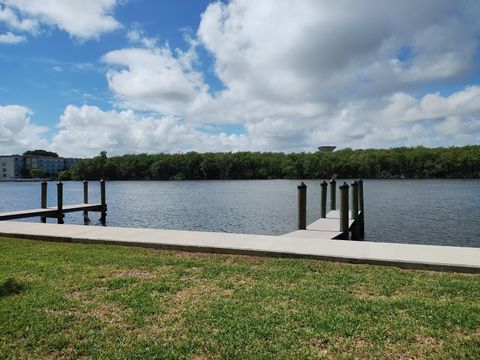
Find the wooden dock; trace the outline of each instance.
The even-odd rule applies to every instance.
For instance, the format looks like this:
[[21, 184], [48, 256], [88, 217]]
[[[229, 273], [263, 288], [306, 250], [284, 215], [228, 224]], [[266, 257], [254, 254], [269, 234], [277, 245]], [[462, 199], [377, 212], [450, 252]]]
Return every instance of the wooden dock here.
[[[298, 191], [298, 230], [293, 232], [288, 233], [282, 236], [293, 236], [314, 239], [324, 239], [363, 240], [364, 234], [364, 210], [363, 187], [363, 180], [353, 181], [350, 187], [345, 181], [339, 188], [340, 192], [340, 210], [336, 209], [336, 182], [333, 178], [329, 185], [325, 180], [320, 184], [321, 188], [320, 197], [320, 218], [307, 226], [307, 187], [303, 182], [297, 187]], [[330, 211], [327, 211], [327, 197], [328, 187], [330, 187]], [[351, 200], [351, 209], [349, 209], [349, 192], [350, 188], [352, 193]]]
[[47, 218], [56, 218], [59, 224], [63, 224], [65, 214], [75, 212], [83, 212], [84, 221], [87, 225], [90, 221], [88, 217], [89, 212], [101, 212], [100, 222], [105, 226], [106, 220], [107, 207], [106, 200], [106, 188], [105, 181], [101, 179], [100, 183], [101, 203], [88, 204], [88, 181], [83, 181], [84, 202], [80, 204], [70, 205], [63, 205], [63, 183], [59, 181], [57, 184], [57, 207], [47, 207], [47, 192], [48, 184], [45, 180], [41, 184], [41, 207], [36, 209], [30, 209], [4, 212], [0, 213], [0, 221], [12, 220], [36, 217], [40, 217], [41, 222], [45, 223]]
[[78, 204], [74, 205], [66, 205], [59, 209], [55, 207], [21, 210], [16, 211], [4, 212], [0, 213], [0, 221], [36, 217], [45, 217], [58, 218], [62, 214], [81, 211], [99, 212], [106, 211], [106, 205], [98, 204]]

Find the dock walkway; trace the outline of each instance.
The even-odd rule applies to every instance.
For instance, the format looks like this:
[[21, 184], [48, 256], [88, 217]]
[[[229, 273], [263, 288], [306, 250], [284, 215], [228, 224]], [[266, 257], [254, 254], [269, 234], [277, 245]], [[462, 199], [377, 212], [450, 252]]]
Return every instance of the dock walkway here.
[[[0, 236], [80, 243], [93, 243], [125, 245], [188, 251], [257, 255], [305, 257], [336, 261], [393, 265], [400, 267], [480, 273], [480, 249], [476, 248], [386, 243], [363, 241], [316, 239], [299, 236], [294, 233], [282, 236], [255, 235], [154, 229], [89, 226], [79, 225], [64, 225], [2, 221], [0, 225]], [[307, 233], [316, 233], [307, 229]]]
[[[298, 237], [314, 239], [318, 239], [329, 240], [334, 239], [343, 234], [340, 232], [339, 227], [340, 211], [336, 210], [331, 210], [326, 214], [326, 218], [320, 218], [311, 224], [306, 227], [306, 230], [299, 230], [288, 233], [280, 236], [287, 237]], [[352, 218], [351, 212], [349, 212], [349, 228], [353, 225], [354, 221]]]
[[56, 217], [60, 214], [62, 214], [80, 211], [102, 211], [104, 205], [100, 204], [76, 204], [74, 205], [64, 205], [60, 210], [56, 207], [52, 207], [36, 209], [32, 209], [4, 212], [0, 213], [0, 221], [26, 218], [37, 217]]

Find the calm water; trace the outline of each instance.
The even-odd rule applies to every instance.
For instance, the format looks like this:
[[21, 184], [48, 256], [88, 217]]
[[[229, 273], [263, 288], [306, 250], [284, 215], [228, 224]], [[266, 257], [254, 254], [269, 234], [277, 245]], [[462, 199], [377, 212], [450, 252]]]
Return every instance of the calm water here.
[[[120, 181], [107, 183], [107, 198], [108, 208], [107, 225], [114, 226], [138, 227], [265, 234], [281, 234], [296, 230], [296, 201], [298, 181], [282, 180], [262, 180], [254, 181]], [[365, 200], [365, 238], [373, 241], [435, 244], [480, 247], [480, 180], [368, 180], [364, 182]], [[0, 183], [0, 211], [38, 208], [40, 201], [40, 183]], [[308, 222], [314, 221], [319, 215], [319, 181], [305, 181], [308, 187]], [[81, 203], [83, 198], [81, 182], [65, 182], [64, 187], [65, 204]], [[95, 182], [90, 182], [90, 202], [99, 202], [99, 185]], [[66, 223], [82, 223], [82, 213], [66, 214]], [[56, 206], [55, 183], [49, 184], [49, 206]], [[99, 213], [92, 213], [93, 224], [97, 223]], [[40, 221], [36, 218], [28, 221]]]

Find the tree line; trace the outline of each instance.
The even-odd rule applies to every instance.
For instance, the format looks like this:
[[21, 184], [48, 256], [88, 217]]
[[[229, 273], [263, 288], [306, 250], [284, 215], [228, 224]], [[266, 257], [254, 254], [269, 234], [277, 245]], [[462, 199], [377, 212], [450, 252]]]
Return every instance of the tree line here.
[[331, 152], [296, 153], [255, 152], [200, 153], [192, 152], [173, 154], [162, 153], [158, 154], [134, 154], [110, 157], [104, 152], [94, 158], [82, 160], [74, 167], [60, 174], [60, 179], [87, 180], [95, 180], [101, 178], [112, 180], [191, 180], [228, 179], [316, 179], [336, 177], [341, 178], [377, 178], [381, 179], [400, 178], [480, 178], [480, 145], [459, 147], [437, 148], [414, 147], [410, 148], [405, 147], [386, 149], [363, 149], [353, 150], [348, 148]]
[[28, 156], [26, 155], [44, 156], [49, 157], [53, 157], [58, 158], [59, 156], [57, 153], [39, 149], [35, 150], [29, 150], [24, 152], [23, 155]]

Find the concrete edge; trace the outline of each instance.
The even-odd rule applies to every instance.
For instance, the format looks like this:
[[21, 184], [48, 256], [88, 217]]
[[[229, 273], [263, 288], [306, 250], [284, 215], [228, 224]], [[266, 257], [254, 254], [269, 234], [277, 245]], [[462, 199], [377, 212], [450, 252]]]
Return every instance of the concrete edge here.
[[29, 240], [34, 240], [52, 242], [57, 242], [87, 244], [94, 244], [126, 246], [190, 252], [217, 254], [238, 255], [243, 255], [263, 257], [270, 257], [310, 259], [353, 264], [365, 264], [395, 267], [410, 270], [421, 270], [478, 274], [480, 273], [480, 268], [461, 265], [439, 264], [426, 263], [376, 259], [356, 258], [334, 256], [322, 255], [302, 254], [287, 252], [280, 252], [260, 250], [229, 248], [224, 248], [204, 246], [180, 245], [164, 244], [145, 242], [127, 242], [115, 240], [98, 240], [82, 238], [76, 238], [46, 235], [28, 235], [24, 234], [0, 232], [0, 236]]

